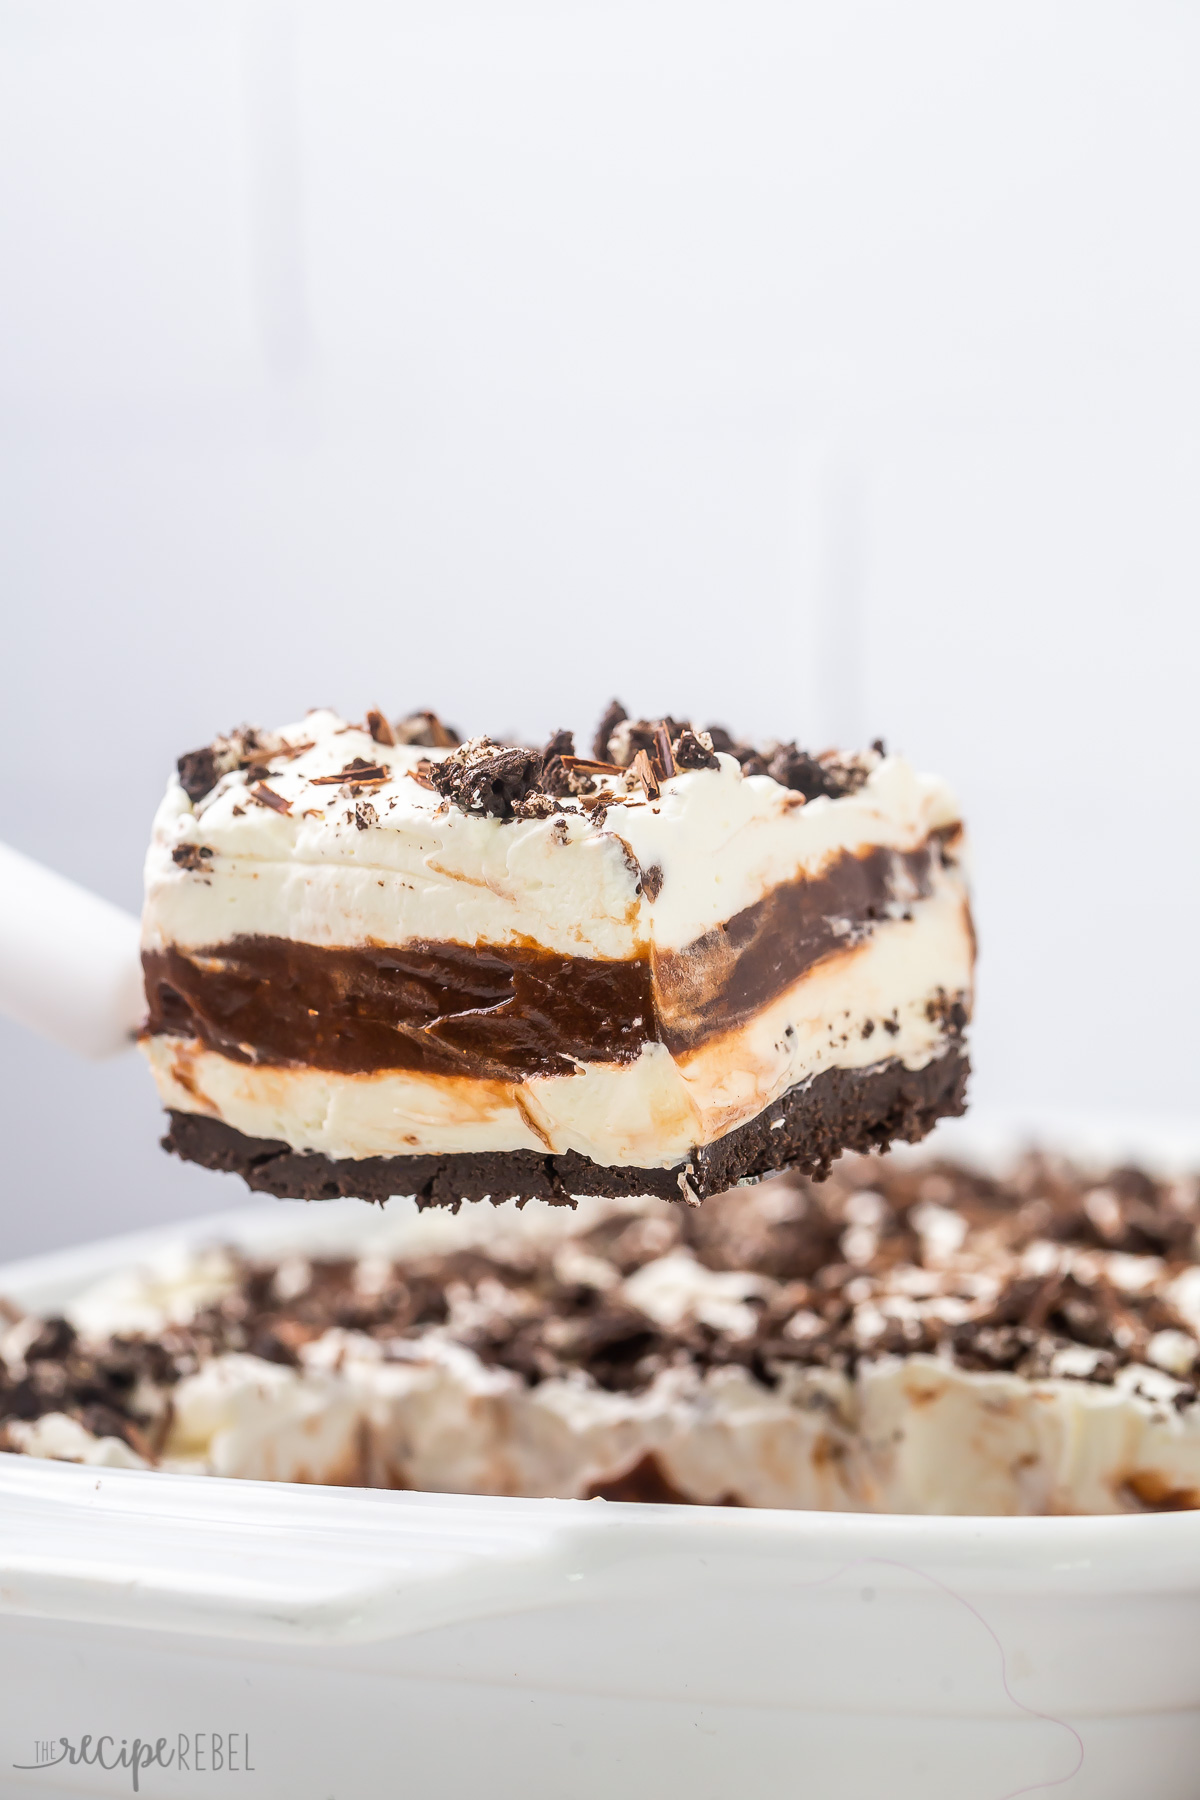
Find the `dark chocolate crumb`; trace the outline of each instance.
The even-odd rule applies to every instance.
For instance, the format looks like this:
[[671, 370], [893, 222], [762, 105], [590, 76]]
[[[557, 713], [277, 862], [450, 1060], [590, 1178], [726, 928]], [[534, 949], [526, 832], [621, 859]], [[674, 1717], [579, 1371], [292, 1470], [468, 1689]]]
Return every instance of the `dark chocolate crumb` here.
[[213, 855], [213, 851], [210, 847], [181, 842], [173, 848], [171, 853], [173, 862], [180, 867], [191, 872], [202, 872], [207, 870], [209, 860]]
[[452, 749], [462, 744], [462, 736], [454, 727], [446, 725], [434, 712], [426, 710], [417, 712], [396, 722], [394, 729], [394, 742], [400, 745], [413, 745], [419, 747]]
[[545, 819], [565, 811], [558, 799], [544, 792], [531, 792], [525, 797], [514, 800], [512, 804], [513, 816], [520, 819]]
[[593, 757], [596, 761], [603, 762], [611, 760], [609, 748], [610, 737], [617, 726], [629, 717], [621, 702], [615, 699], [609, 704], [602, 717], [593, 744]]
[[275, 734], [265, 733], [254, 727], [242, 725], [225, 737], [218, 737], [210, 745], [183, 755], [177, 762], [179, 780], [193, 805], [197, 805], [216, 785], [223, 776], [237, 770], [247, 771], [247, 781], [256, 782], [266, 777], [272, 759], [291, 760], [313, 747], [310, 740], [293, 745]]
[[214, 747], [209, 745], [180, 756], [177, 762], [178, 777], [185, 792], [194, 806], [212, 790], [219, 778]]
[[706, 746], [702, 738], [708, 734], [698, 735], [689, 727], [684, 727], [672, 745], [675, 763], [681, 771], [720, 767], [714, 751]]
[[422, 771], [440, 793], [466, 811], [501, 818], [516, 817], [515, 805], [538, 790], [542, 771], [542, 759], [539, 752], [516, 748], [497, 747], [485, 739], [476, 740], [437, 763], [422, 765]]
[[778, 747], [768, 763], [766, 772], [788, 789], [802, 794], [807, 801], [826, 796], [835, 798], [847, 790], [838, 777], [819, 760], [797, 748], [794, 742]]
[[564, 730], [554, 732], [542, 751], [543, 766], [541, 784], [543, 791], [550, 796], [565, 797], [574, 791], [571, 784], [571, 778], [564, 764], [564, 758], [573, 758], [575, 750], [573, 732]]

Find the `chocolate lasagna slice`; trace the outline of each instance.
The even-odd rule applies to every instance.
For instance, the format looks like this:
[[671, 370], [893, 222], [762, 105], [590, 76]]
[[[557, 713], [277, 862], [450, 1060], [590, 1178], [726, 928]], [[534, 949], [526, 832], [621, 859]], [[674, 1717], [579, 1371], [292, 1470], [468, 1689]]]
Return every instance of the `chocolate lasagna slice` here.
[[561, 731], [541, 750], [459, 738], [430, 712], [393, 723], [374, 711], [360, 727], [322, 710], [274, 734], [246, 729], [183, 757], [157, 816], [147, 864], [144, 961], [149, 1013], [143, 1044], [171, 1122], [166, 1147], [283, 1198], [416, 1196], [420, 1203], [647, 1194], [691, 1203], [785, 1167], [823, 1176], [839, 1152], [921, 1138], [939, 1117], [962, 1111], [974, 948], [958, 809], [946, 786], [878, 746], [856, 757], [811, 756], [792, 745], [748, 746], [672, 719], [631, 720], [614, 704], [587, 756]]

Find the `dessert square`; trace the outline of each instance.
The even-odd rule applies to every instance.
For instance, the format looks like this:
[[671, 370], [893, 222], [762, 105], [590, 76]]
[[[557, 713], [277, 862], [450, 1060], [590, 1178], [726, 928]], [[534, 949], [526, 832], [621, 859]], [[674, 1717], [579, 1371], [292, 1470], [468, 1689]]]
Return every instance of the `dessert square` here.
[[811, 756], [788, 744], [758, 750], [672, 719], [632, 720], [614, 703], [587, 757], [560, 731], [541, 751], [459, 736], [428, 712], [392, 724], [376, 711], [360, 726], [322, 710], [274, 733], [245, 729], [183, 758], [157, 815], [147, 864], [143, 955], [149, 1013], [143, 1045], [169, 1117], [168, 1148], [284, 1198], [415, 1196], [421, 1205], [643, 1193], [691, 1203], [788, 1166], [821, 1175], [840, 1152], [921, 1137], [939, 1117], [962, 1111], [974, 951], [959, 810], [946, 785], [877, 746], [859, 756]]

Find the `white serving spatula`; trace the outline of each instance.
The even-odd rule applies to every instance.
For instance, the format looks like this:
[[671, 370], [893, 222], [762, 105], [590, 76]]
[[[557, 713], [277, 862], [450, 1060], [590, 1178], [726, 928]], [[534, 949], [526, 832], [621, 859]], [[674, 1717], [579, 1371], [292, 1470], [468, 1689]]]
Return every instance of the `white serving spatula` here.
[[145, 1009], [137, 918], [15, 850], [0, 843], [0, 1011], [64, 1047], [91, 1058], [104, 1058], [130, 1046], [143, 1020]]

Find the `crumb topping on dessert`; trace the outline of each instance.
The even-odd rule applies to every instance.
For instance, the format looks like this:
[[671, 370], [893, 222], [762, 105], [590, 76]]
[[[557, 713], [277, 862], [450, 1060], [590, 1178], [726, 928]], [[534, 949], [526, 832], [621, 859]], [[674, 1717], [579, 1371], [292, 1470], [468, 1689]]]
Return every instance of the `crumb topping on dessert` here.
[[[663, 783], [679, 773], [718, 767], [717, 752], [732, 756], [745, 776], [766, 775], [807, 800], [856, 793], [885, 753], [881, 740], [857, 757], [830, 751], [815, 756], [791, 743], [769, 742], [760, 746], [738, 741], [721, 725], [702, 730], [672, 717], [634, 720], [615, 699], [602, 717], [590, 758], [577, 756], [572, 732], [557, 730], [541, 750], [476, 736], [464, 742], [458, 731], [427, 709], [390, 722], [379, 708], [370, 709], [361, 730], [380, 746], [433, 748], [446, 754], [417, 763], [416, 777], [461, 811], [502, 819], [545, 818], [562, 811], [561, 800], [589, 801], [587, 810], [619, 804], [631, 793], [657, 800]], [[178, 780], [194, 806], [204, 800], [226, 774], [244, 773], [251, 799], [284, 812], [290, 807], [266, 785], [268, 776], [314, 747], [312, 743], [246, 725], [178, 758]], [[342, 773], [360, 785], [369, 778], [364, 761], [357, 777], [352, 767]], [[390, 771], [382, 765], [374, 772], [380, 783], [390, 778]], [[317, 780], [337, 785], [332, 774]]]
[[1093, 1175], [1058, 1158], [1030, 1154], [1005, 1178], [944, 1161], [847, 1157], [821, 1187], [794, 1176], [719, 1196], [698, 1210], [615, 1203], [571, 1233], [507, 1237], [499, 1226], [490, 1244], [397, 1259], [226, 1258], [218, 1291], [198, 1289], [159, 1329], [83, 1333], [66, 1319], [15, 1318], [0, 1340], [0, 1429], [63, 1413], [96, 1436], [121, 1438], [142, 1459], [153, 1461], [169, 1427], [172, 1389], [216, 1358], [244, 1355], [298, 1370], [352, 1333], [386, 1363], [438, 1345], [532, 1388], [560, 1380], [602, 1393], [637, 1396], [675, 1374], [735, 1371], [768, 1392], [802, 1368], [852, 1376], [862, 1366], [916, 1355], [964, 1372], [1118, 1385], [1169, 1411], [1192, 1407], [1200, 1380], [1200, 1179], [1161, 1180], [1130, 1166]]

